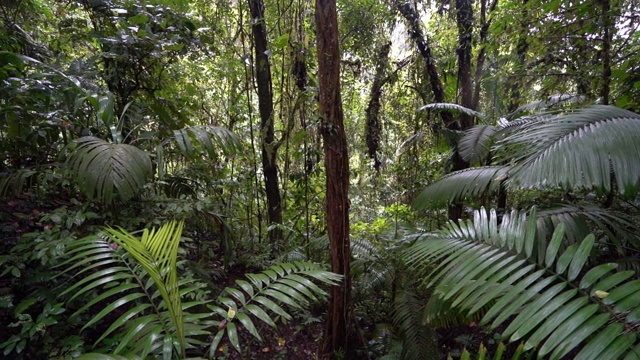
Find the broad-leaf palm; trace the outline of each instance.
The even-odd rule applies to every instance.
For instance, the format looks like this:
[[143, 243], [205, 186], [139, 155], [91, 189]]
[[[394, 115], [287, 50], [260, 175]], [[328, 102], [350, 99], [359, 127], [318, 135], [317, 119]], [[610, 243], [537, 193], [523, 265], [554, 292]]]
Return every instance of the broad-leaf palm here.
[[456, 224], [452, 222], [440, 231], [424, 235], [406, 252], [408, 261], [416, 266], [435, 289], [434, 295], [451, 302], [452, 307], [470, 316], [489, 305], [480, 324], [496, 328], [508, 325], [501, 335], [509, 342], [525, 341], [525, 349], [537, 351], [538, 355], [547, 358], [562, 358], [575, 348], [579, 349], [575, 359], [637, 359], [640, 353], [638, 326], [640, 322], [640, 280], [633, 280], [635, 271], [615, 271], [617, 264], [611, 263], [598, 265], [590, 263], [590, 256], [594, 250], [595, 237], [591, 234], [578, 244], [564, 245], [564, 225], [560, 224], [555, 230], [550, 242], [541, 249], [537, 243], [535, 214], [527, 220], [525, 214], [514, 211], [505, 215], [500, 223], [495, 211], [488, 212], [483, 209], [474, 213], [474, 219]]

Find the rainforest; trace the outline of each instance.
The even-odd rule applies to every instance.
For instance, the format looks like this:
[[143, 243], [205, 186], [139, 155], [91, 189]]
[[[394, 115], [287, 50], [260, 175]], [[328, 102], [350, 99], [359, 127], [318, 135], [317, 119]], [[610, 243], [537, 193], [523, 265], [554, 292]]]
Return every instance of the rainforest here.
[[0, 0], [0, 359], [427, 359], [640, 359], [640, 1], [629, 0]]

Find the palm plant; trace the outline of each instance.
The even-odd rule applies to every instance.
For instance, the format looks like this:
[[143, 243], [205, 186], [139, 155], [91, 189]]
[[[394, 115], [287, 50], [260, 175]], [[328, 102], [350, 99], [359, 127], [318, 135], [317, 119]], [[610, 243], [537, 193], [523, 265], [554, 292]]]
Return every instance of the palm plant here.
[[[70, 316], [76, 318], [93, 307], [100, 307], [99, 311], [87, 320], [81, 331], [113, 317], [113, 313], [119, 315], [94, 343], [98, 344], [108, 338], [115, 339], [117, 346], [101, 350], [111, 352], [116, 356], [139, 356], [144, 359], [148, 354], [161, 354], [165, 358], [176, 356], [185, 359], [187, 352], [199, 352], [208, 346], [210, 358], [214, 356], [218, 345], [225, 335], [236, 349], [240, 350], [237, 322], [259, 340], [260, 336], [253, 322], [252, 316], [273, 327], [277, 326], [272, 314], [284, 319], [291, 319], [286, 307], [303, 310], [326, 297], [326, 292], [314, 283], [334, 284], [341, 278], [313, 264], [303, 262], [275, 265], [259, 274], [247, 274], [249, 281], [237, 280], [238, 288], [227, 287], [215, 303], [209, 295], [204, 283], [189, 276], [179, 276], [178, 269], [183, 265], [177, 260], [183, 224], [172, 221], [155, 230], [144, 230], [140, 239], [123, 229], [106, 228], [101, 236], [91, 236], [75, 241], [67, 250], [68, 260], [59, 266], [65, 268], [62, 274], [73, 273], [77, 280], [60, 293], [69, 302], [85, 297], [92, 298]], [[214, 339], [209, 344], [205, 340], [208, 336]]]
[[512, 211], [499, 222], [497, 212], [482, 209], [474, 212], [474, 221], [449, 222], [448, 226], [437, 232], [425, 235], [406, 251], [407, 260], [423, 273], [425, 281], [435, 288], [434, 295], [450, 303], [451, 307], [469, 316], [489, 306], [480, 323], [494, 329], [508, 323], [501, 336], [510, 342], [524, 341], [524, 350], [536, 350], [539, 357], [560, 359], [579, 346], [580, 352], [574, 351], [573, 359], [634, 359], [640, 356], [640, 345], [638, 341], [640, 318], [640, 280], [634, 280], [635, 271], [614, 272], [618, 264], [610, 263], [595, 265], [591, 260], [594, 251], [595, 235], [590, 235], [578, 244], [566, 245], [564, 238], [565, 227], [562, 223], [556, 228], [550, 241], [542, 248], [537, 244], [535, 212], [527, 217], [525, 213]]
[[[516, 194], [528, 189], [536, 189], [555, 192], [565, 199], [553, 201], [539, 216], [554, 217], [554, 222], [559, 221], [558, 214], [563, 213], [562, 221], [570, 223], [570, 229], [579, 229], [582, 234], [590, 232], [589, 223], [596, 225], [599, 231], [604, 231], [619, 253], [624, 253], [628, 245], [637, 250], [639, 229], [636, 221], [621, 209], [610, 206], [616, 197], [624, 200], [633, 199], [640, 184], [640, 168], [637, 164], [640, 152], [640, 115], [610, 106], [592, 106], [564, 113], [544, 113], [507, 122], [504, 118], [501, 126], [479, 125], [465, 132], [457, 145], [457, 150], [465, 160], [482, 165], [446, 175], [426, 188], [413, 203], [418, 208], [437, 208], [452, 202], [485, 199], [491, 196], [502, 196], [506, 193]], [[549, 221], [540, 221], [539, 225], [548, 225]], [[567, 203], [566, 198], [575, 198]]]
[[[524, 349], [537, 352], [538, 356], [561, 358], [570, 353], [576, 358], [638, 358], [640, 349], [637, 344], [638, 284], [636, 271], [625, 271], [625, 262], [638, 263], [639, 237], [638, 219], [633, 210], [640, 179], [640, 115], [610, 106], [592, 106], [583, 109], [551, 112], [522, 117], [508, 123], [504, 118], [499, 126], [480, 125], [463, 133], [455, 149], [468, 161], [481, 166], [449, 174], [425, 189], [414, 203], [418, 208], [439, 207], [455, 201], [477, 202], [508, 193], [515, 198], [526, 191], [545, 191], [556, 199], [552, 207], [544, 200], [537, 200], [542, 209], [527, 216], [522, 212], [507, 213], [504, 202], [497, 211], [475, 210], [472, 220], [451, 223], [439, 232], [426, 234], [407, 251], [407, 259], [424, 273], [434, 290], [435, 298], [463, 316], [482, 316], [482, 325], [488, 325], [493, 329], [506, 327], [502, 333], [503, 339], [511, 342], [524, 341]], [[425, 319], [436, 318], [441, 314], [425, 313]], [[615, 198], [624, 203], [616, 206]]]

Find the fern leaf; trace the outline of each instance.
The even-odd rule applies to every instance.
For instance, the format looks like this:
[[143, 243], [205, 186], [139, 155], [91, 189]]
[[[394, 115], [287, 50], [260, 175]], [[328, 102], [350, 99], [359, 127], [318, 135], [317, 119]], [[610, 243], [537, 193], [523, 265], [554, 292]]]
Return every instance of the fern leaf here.
[[252, 316], [275, 328], [277, 323], [270, 313], [285, 319], [291, 319], [291, 315], [285, 310], [286, 307], [300, 309], [307, 309], [311, 301], [315, 302], [326, 297], [327, 293], [311, 281], [314, 280], [325, 285], [333, 285], [342, 279], [339, 275], [326, 271], [311, 263], [305, 262], [296, 262], [273, 265], [259, 274], [245, 274], [251, 282], [237, 279], [236, 283], [240, 289], [228, 288], [224, 291], [232, 297], [219, 296], [218, 300], [224, 307], [234, 309], [235, 314], [232, 318], [219, 306], [207, 305], [216, 314], [223, 315], [225, 318], [210, 346], [210, 356], [214, 354], [219, 343], [226, 334], [236, 350], [240, 350], [240, 345], [235, 334], [236, 321], [258, 339], [261, 339], [253, 324]]

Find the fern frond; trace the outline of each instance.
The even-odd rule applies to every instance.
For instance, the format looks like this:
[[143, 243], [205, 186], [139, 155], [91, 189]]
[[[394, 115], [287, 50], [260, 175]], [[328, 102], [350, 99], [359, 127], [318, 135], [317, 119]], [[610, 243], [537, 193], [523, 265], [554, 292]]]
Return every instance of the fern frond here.
[[276, 319], [268, 313], [273, 314], [284, 319], [291, 319], [291, 315], [283, 307], [288, 307], [300, 309], [308, 307], [311, 302], [317, 302], [325, 298], [327, 294], [324, 290], [316, 285], [314, 281], [327, 285], [335, 285], [341, 280], [341, 276], [325, 270], [314, 264], [306, 262], [276, 264], [258, 274], [246, 274], [247, 280], [236, 280], [237, 288], [226, 287], [224, 293], [218, 299], [223, 306], [208, 305], [213, 312], [224, 318], [218, 328], [219, 329], [210, 345], [210, 356], [214, 355], [220, 341], [226, 335], [236, 350], [240, 352], [240, 345], [237, 330], [237, 323], [243, 327], [257, 339], [261, 339], [251, 318], [257, 318], [269, 326], [276, 327]]
[[129, 351], [144, 355], [158, 351], [171, 357], [174, 350], [183, 354], [187, 347], [198, 343], [197, 337], [207, 333], [206, 328], [215, 325], [213, 321], [204, 319], [202, 314], [190, 314], [187, 309], [199, 305], [203, 305], [207, 302], [199, 299], [184, 303], [180, 299], [191, 297], [190, 293], [199, 292], [203, 285], [189, 278], [177, 281], [177, 254], [183, 223], [169, 222], [158, 229], [144, 230], [141, 240], [123, 229], [106, 228], [103, 236], [92, 236], [77, 240], [68, 247], [66, 253], [70, 258], [58, 266], [66, 268], [61, 274], [75, 273], [76, 281], [61, 292], [60, 296], [68, 296], [68, 301], [85, 297], [91, 298], [71, 316], [76, 316], [99, 304], [107, 304], [85, 324], [82, 330], [87, 329], [117, 311], [121, 314], [100, 336], [96, 343], [120, 330], [119, 342], [114, 350], [115, 354], [121, 355]]
[[502, 337], [510, 342], [525, 341], [524, 350], [536, 349], [539, 357], [561, 359], [578, 346], [582, 347], [575, 359], [617, 358], [626, 354], [633, 355], [633, 346], [637, 345], [638, 327], [640, 323], [640, 280], [630, 280], [636, 273], [632, 271], [612, 272], [618, 265], [611, 263], [590, 267], [586, 266], [596, 238], [591, 234], [580, 242], [561, 249], [564, 237], [564, 224], [559, 224], [544, 251], [543, 264], [536, 261], [535, 241], [536, 237], [536, 216], [532, 214], [527, 221], [524, 213], [513, 212], [505, 216], [499, 226], [495, 210], [488, 213], [483, 209], [476, 212], [473, 222], [450, 223], [448, 227], [437, 233], [425, 235], [424, 240], [415, 243], [405, 254], [411, 263], [435, 269], [428, 274], [431, 286], [435, 286], [434, 294], [445, 300], [453, 300], [453, 306], [472, 315], [491, 301], [495, 301], [480, 323], [494, 329], [508, 321]]
[[499, 190], [500, 184], [506, 177], [508, 168], [503, 166], [487, 166], [462, 170], [445, 175], [422, 191], [413, 202], [413, 206], [418, 209], [438, 208], [446, 205], [452, 202], [469, 198], [476, 198], [482, 195], [494, 193]]
[[21, 169], [14, 172], [6, 173], [0, 173], [0, 198], [8, 196], [15, 195], [22, 193], [25, 188], [29, 183], [30, 178], [38, 172], [31, 169]]
[[67, 160], [67, 164], [72, 172], [76, 182], [88, 198], [97, 200], [106, 203], [110, 203], [118, 196], [125, 201], [135, 196], [142, 187], [152, 176], [152, 165], [149, 155], [145, 152], [134, 146], [126, 144], [112, 144], [95, 137], [83, 137], [74, 141], [72, 145], [75, 146]]

